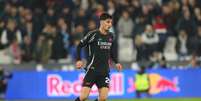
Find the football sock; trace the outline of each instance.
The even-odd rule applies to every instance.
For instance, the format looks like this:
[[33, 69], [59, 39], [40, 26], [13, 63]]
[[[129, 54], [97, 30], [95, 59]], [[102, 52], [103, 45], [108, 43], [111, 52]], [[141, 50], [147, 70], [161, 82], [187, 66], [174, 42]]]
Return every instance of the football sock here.
[[78, 97], [74, 100], [77, 101], [81, 101], [79, 97]]

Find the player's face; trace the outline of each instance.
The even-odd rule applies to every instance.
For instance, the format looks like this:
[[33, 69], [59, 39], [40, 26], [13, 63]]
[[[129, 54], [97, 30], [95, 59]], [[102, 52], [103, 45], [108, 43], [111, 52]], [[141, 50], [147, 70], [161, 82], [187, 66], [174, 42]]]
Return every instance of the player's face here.
[[112, 19], [107, 19], [102, 22], [102, 26], [103, 26], [105, 30], [109, 30], [112, 26]]

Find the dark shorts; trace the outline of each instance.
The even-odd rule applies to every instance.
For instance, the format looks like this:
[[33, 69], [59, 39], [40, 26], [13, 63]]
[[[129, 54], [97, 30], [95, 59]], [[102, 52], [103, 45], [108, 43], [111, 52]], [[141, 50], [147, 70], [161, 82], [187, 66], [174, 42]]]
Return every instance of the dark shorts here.
[[84, 78], [82, 86], [85, 87], [90, 87], [91, 88], [95, 83], [97, 87], [100, 88], [105, 87], [109, 88], [109, 84], [110, 80], [109, 73], [108, 73], [105, 75], [104, 75], [97, 73], [92, 69], [90, 69], [86, 74]]

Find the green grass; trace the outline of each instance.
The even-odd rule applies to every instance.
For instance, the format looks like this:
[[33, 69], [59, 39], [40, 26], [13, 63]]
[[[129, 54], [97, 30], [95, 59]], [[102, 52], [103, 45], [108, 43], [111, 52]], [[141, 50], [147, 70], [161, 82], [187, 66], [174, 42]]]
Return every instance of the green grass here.
[[[176, 98], [168, 99], [164, 99], [160, 98], [162, 99], [158, 98], [157, 99], [155, 98], [151, 99], [153, 98], [149, 99], [125, 99], [111, 100], [106, 100], [109, 101], [201, 101], [201, 98]], [[56, 100], [51, 99], [47, 100], [1, 100], [0, 98], [0, 101], [75, 101], [73, 100], [62, 99], [60, 100], [56, 99], [58, 100], [54, 99]], [[87, 100], [90, 101], [95, 101], [93, 100]]]
[[201, 101], [201, 98], [181, 98], [167, 99], [162, 99], [158, 98], [160, 99], [126, 99], [112, 100], [107, 100], [110, 101]]

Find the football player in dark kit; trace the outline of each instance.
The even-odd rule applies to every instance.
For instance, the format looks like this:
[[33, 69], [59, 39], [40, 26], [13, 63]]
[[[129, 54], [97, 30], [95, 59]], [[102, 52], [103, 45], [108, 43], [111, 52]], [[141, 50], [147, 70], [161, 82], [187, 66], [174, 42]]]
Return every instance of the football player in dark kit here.
[[100, 25], [99, 29], [94, 30], [89, 32], [80, 42], [77, 48], [77, 52], [78, 56], [77, 57], [76, 68], [79, 69], [84, 65], [83, 61], [81, 61], [80, 56], [80, 51], [82, 47], [86, 46], [88, 47], [88, 51], [89, 57], [87, 64], [85, 68], [86, 72], [82, 86], [82, 88], [80, 94], [80, 96], [74, 101], [83, 101], [87, 100], [88, 97], [92, 86], [93, 86], [94, 83], [98, 87], [99, 95], [98, 99], [94, 100], [97, 101], [106, 101], [107, 97], [108, 97], [109, 87], [110, 78], [109, 75], [110, 70], [109, 66], [109, 62], [108, 62], [110, 58], [113, 60], [116, 65], [116, 66], [119, 71], [122, 69], [122, 66], [119, 62], [118, 64], [117, 58], [114, 54], [113, 49], [113, 44], [114, 38], [113, 33], [109, 32], [109, 30], [112, 26], [112, 16], [106, 13], [102, 13], [100, 17]]

